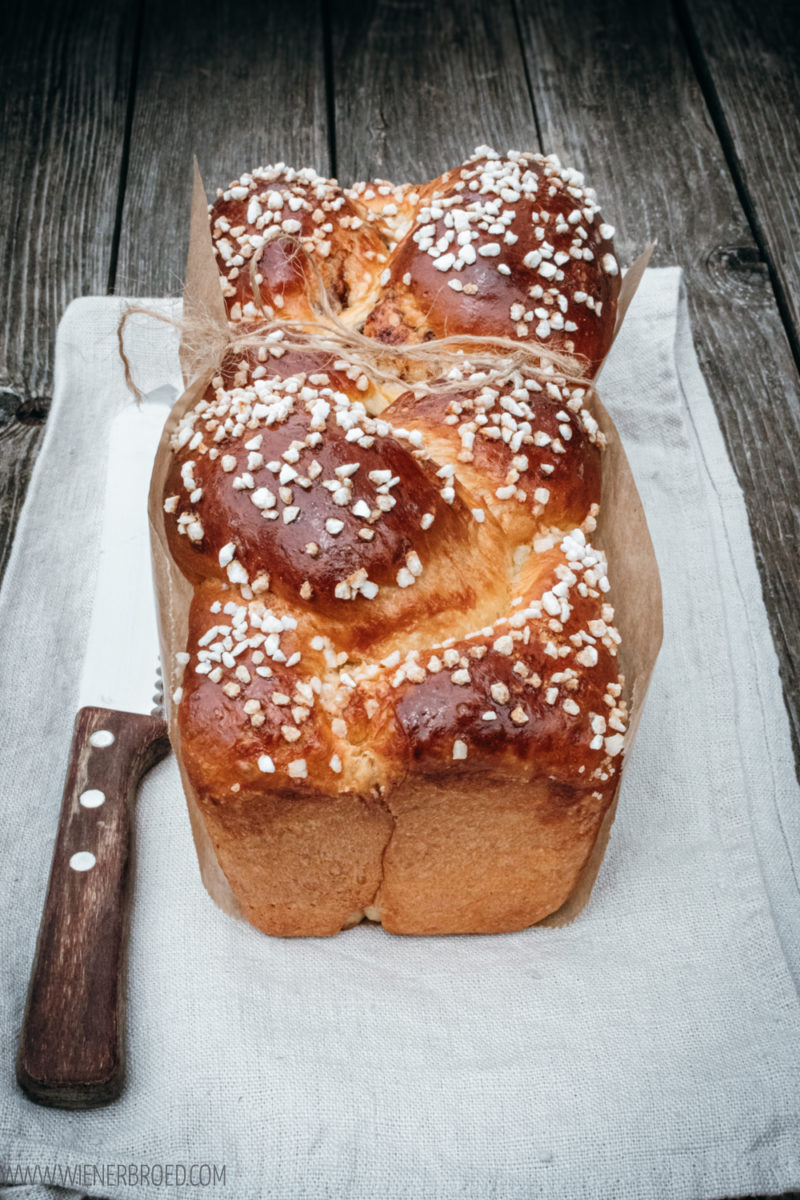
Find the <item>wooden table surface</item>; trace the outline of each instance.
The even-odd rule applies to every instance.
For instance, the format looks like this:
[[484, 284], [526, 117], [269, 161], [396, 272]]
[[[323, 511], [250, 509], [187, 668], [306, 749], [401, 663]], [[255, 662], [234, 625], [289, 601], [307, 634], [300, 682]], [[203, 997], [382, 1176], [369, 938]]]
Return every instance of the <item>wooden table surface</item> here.
[[754, 4], [749, 0], [374, 0], [298, 0], [244, 4], [230, 0], [23, 0], [5, 4], [0, 18], [2, 330], [0, 338], [0, 571], [5, 562], [51, 403], [55, 326], [70, 300], [85, 294], [178, 295], [182, 287], [193, 152], [211, 189], [256, 164], [281, 160], [350, 181], [365, 177], [424, 180], [459, 162], [479, 143], [557, 153], [595, 186], [624, 264], [656, 235], [655, 265], [680, 264], [685, 272], [696, 347], [747, 505], [797, 751], [800, 741], [800, 290], [800, 26], [795, 3]]

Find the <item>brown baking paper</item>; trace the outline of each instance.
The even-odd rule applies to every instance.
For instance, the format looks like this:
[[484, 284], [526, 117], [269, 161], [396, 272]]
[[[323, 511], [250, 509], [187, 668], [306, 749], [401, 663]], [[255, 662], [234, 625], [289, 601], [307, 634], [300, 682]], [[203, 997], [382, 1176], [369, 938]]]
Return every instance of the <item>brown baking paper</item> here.
[[[615, 624], [621, 636], [619, 658], [630, 713], [622, 765], [614, 797], [603, 821], [593, 849], [569, 898], [560, 908], [537, 924], [557, 927], [572, 921], [587, 903], [605, 853], [626, 768], [633, 747], [649, 683], [662, 640], [661, 582], [643, 507], [621, 440], [614, 424], [596, 393], [590, 393], [585, 402], [605, 435], [601, 504], [597, 529], [591, 540], [607, 557]], [[203, 883], [214, 902], [228, 914], [245, 919], [218, 861], [182, 760], [176, 707], [171, 698], [184, 671], [176, 662], [176, 652], [186, 650], [192, 587], [173, 562], [167, 545], [162, 506], [164, 485], [170, 462], [170, 439], [180, 420], [204, 392], [216, 369], [195, 373], [208, 356], [182, 338], [181, 363], [187, 388], [173, 407], [164, 426], [154, 462], [148, 505], [166, 711], [171, 742], [176, 751]], [[224, 345], [228, 329], [209, 228], [207, 197], [195, 159], [190, 241], [183, 309], [191, 321], [205, 321]], [[630, 266], [621, 284], [614, 335], [615, 339], [651, 255], [654, 243]]]

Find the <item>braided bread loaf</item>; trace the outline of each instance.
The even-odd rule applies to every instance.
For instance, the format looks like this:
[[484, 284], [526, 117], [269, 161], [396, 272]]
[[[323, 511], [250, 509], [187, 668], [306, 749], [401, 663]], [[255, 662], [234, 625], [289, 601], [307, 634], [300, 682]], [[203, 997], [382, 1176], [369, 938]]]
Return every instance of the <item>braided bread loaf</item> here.
[[[211, 228], [229, 320], [247, 333], [173, 432], [163, 503], [169, 551], [193, 590], [179, 707], [180, 753], [220, 864], [248, 921], [272, 935], [329, 935], [366, 917], [397, 933], [495, 932], [524, 928], [558, 909], [575, 886], [615, 792], [627, 717], [604, 556], [589, 543], [600, 504], [603, 436], [585, 404], [587, 387], [530, 357], [496, 368], [457, 345], [459, 336], [486, 334], [583, 356], [588, 376], [603, 359], [612, 337], [619, 278], [611, 237], [582, 178], [552, 159], [480, 149], [472, 160], [423, 187], [360, 184], [344, 192], [333, 181], [280, 165], [247, 174], [219, 195], [211, 210]], [[425, 386], [392, 387], [354, 355], [294, 337], [282, 320], [312, 320], [318, 287], [339, 322], [401, 350], [447, 336], [445, 369]]]

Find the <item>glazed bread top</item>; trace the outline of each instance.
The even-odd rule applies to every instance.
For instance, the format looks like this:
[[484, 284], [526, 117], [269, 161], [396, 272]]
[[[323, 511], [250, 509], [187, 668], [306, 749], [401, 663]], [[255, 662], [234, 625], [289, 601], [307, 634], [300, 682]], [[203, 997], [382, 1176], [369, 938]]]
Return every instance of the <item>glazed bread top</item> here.
[[212, 235], [230, 321], [311, 316], [311, 300], [320, 287], [339, 318], [383, 343], [401, 345], [461, 334], [502, 337], [582, 356], [591, 373], [611, 346], [620, 278], [613, 247], [614, 228], [603, 222], [593, 189], [585, 187], [581, 173], [561, 166], [556, 158], [510, 152], [503, 157], [482, 146], [469, 161], [423, 186], [359, 183], [346, 190], [310, 170], [294, 170], [282, 164], [251, 171], [219, 193], [210, 213]]
[[275, 359], [281, 338], [224, 368], [176, 431], [165, 496], [168, 537], [175, 561], [195, 586], [180, 712], [184, 756], [201, 788], [240, 785], [302, 786], [323, 791], [390, 789], [408, 770], [501, 769], [595, 788], [612, 780], [626, 722], [604, 557], [587, 542], [599, 507], [601, 436], [577, 389], [555, 376], [517, 369], [502, 384], [481, 382], [486, 372], [454, 367], [443, 391], [403, 394], [375, 417], [368, 413], [358, 379], [348, 378], [345, 361], [290, 351]]
[[[252, 171], [219, 194], [209, 217], [229, 319], [244, 335], [174, 433], [163, 504], [171, 553], [194, 589], [183, 684], [177, 693], [183, 756], [196, 788], [206, 796], [351, 792], [385, 799], [410, 771], [549, 779], [604, 799], [613, 791], [627, 719], [604, 556], [589, 544], [600, 502], [603, 436], [585, 403], [588, 384], [533, 358], [476, 358], [458, 338], [492, 336], [522, 347], [573, 354], [590, 377], [611, 345], [619, 283], [612, 236], [581, 176], [549, 158], [481, 149], [466, 164], [423, 186], [370, 183], [343, 190], [333, 181], [280, 165]], [[286, 322], [316, 320], [327, 316], [391, 348], [401, 348], [448, 337], [424, 386], [389, 386], [356, 354], [299, 344]]]

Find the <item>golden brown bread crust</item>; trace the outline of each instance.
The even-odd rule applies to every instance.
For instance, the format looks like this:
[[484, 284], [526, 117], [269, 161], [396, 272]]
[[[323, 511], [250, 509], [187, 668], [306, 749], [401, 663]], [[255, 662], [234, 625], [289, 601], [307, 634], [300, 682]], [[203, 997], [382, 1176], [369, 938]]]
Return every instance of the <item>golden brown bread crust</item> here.
[[313, 298], [319, 292], [317, 271], [330, 305], [349, 325], [364, 325], [365, 334], [393, 346], [460, 334], [501, 337], [583, 356], [593, 370], [611, 347], [620, 277], [613, 249], [613, 228], [603, 222], [593, 190], [585, 187], [581, 173], [562, 167], [555, 157], [509, 152], [505, 157], [481, 146], [470, 160], [423, 186], [393, 185], [381, 180], [344, 189], [309, 170], [296, 171], [282, 164], [249, 172], [219, 192], [211, 211], [211, 229], [229, 320], [311, 317]]
[[570, 895], [592, 848], [608, 802], [603, 792], [581, 792], [539, 779], [530, 782], [498, 774], [487, 773], [478, 783], [466, 769], [461, 776], [409, 777], [395, 794], [393, 832], [383, 857], [381, 885], [375, 902], [383, 925], [389, 932], [418, 934], [510, 932], [523, 929], [557, 910]]
[[[492, 932], [523, 928], [551, 913], [568, 897], [589, 855], [616, 787], [627, 715], [604, 557], [588, 543], [600, 502], [602, 434], [583, 404], [586, 392], [550, 370], [517, 368], [497, 379], [459, 355], [443, 379], [391, 399], [350, 359], [295, 348], [276, 326], [243, 352], [232, 353], [175, 433], [164, 497], [166, 530], [172, 555], [194, 589], [178, 704], [181, 754], [222, 869], [250, 922], [266, 932], [284, 936], [329, 935], [367, 916], [396, 933]], [[347, 217], [341, 261], [325, 284], [351, 270], [352, 234], [411, 256], [413, 295], [433, 261], [414, 239], [428, 206], [461, 181], [459, 169], [424, 187], [359, 184], [345, 196], [333, 183], [280, 167], [243, 177], [216, 205], [211, 219], [238, 219], [262, 184], [285, 196], [288, 178], [298, 213], [301, 191]], [[595, 287], [607, 286], [603, 306], [574, 331], [575, 351], [596, 363], [610, 337], [616, 292], [613, 275], [595, 270]], [[278, 268], [259, 288], [261, 305], [283, 288], [283, 316], [308, 304], [308, 275], [292, 291]], [[366, 272], [337, 299], [361, 307], [377, 293]], [[461, 294], [448, 287], [446, 322], [470, 322]], [[538, 178], [551, 178], [546, 160], [510, 156], [494, 162], [531, 165]], [[229, 304], [247, 304], [245, 286], [234, 278]], [[509, 329], [491, 326], [493, 300], [480, 318], [505, 337]], [[481, 180], [486, 155], [466, 166]], [[376, 301], [365, 328], [377, 334]], [[411, 323], [407, 337], [427, 336]]]
[[[565, 394], [551, 381], [538, 391], [527, 389], [540, 386], [531, 378], [521, 387], [518, 381], [467, 386], [457, 378], [463, 373], [455, 367], [447, 379], [458, 385], [458, 390], [434, 391], [417, 397], [410, 391], [395, 399], [386, 417], [422, 434], [427, 451], [438, 461], [457, 464], [457, 477], [498, 521], [507, 540], [513, 547], [530, 542], [546, 516], [548, 523], [564, 528], [580, 525], [600, 495], [601, 465], [599, 446], [585, 432], [596, 434], [596, 427], [589, 413], [582, 409], [583, 388], [568, 389]], [[524, 432], [529, 425], [534, 432], [530, 436]]]
[[[324, 619], [324, 630], [343, 649], [361, 649], [407, 628], [422, 638], [431, 622], [465, 610], [488, 617], [506, 597], [506, 570], [498, 571], [511, 553], [494, 522], [477, 522], [459, 486], [450, 497], [447, 480], [438, 476], [439, 465], [425, 458], [404, 428], [366, 415], [357, 385], [319, 359], [318, 370], [284, 378], [295, 356], [291, 350], [279, 361], [281, 375], [252, 380], [246, 388], [211, 388], [189, 416], [166, 481], [166, 494], [179, 502], [188, 490], [190, 507], [179, 511], [167, 530], [172, 553], [184, 574], [194, 582], [214, 578], [239, 584], [249, 580], [257, 595], [267, 591]], [[408, 568], [411, 555], [425, 563], [429, 568], [417, 576]], [[402, 490], [402, 504], [397, 504], [395, 489]]]
[[381, 278], [383, 295], [367, 318], [365, 333], [394, 345], [462, 334], [536, 340], [551, 349], [583, 355], [595, 369], [608, 351], [613, 333], [619, 273], [612, 242], [614, 229], [603, 223], [592, 192], [583, 187], [583, 176], [543, 156], [510, 154], [504, 158], [482, 147], [470, 161], [427, 185], [414, 209], [409, 232], [395, 245]]
[[210, 210], [211, 230], [229, 320], [236, 322], [269, 318], [300, 319], [312, 316], [310, 299], [317, 294], [320, 279], [333, 310], [354, 306], [363, 295], [374, 289], [386, 259], [387, 247], [334, 181], [323, 178], [310, 169], [296, 170], [281, 165], [253, 170], [219, 192]]
[[400, 241], [410, 230], [420, 203], [432, 184], [421, 186], [409, 184], [395, 184], [382, 179], [362, 181], [345, 190], [345, 195], [359, 214], [363, 217], [387, 245], [393, 245]]

